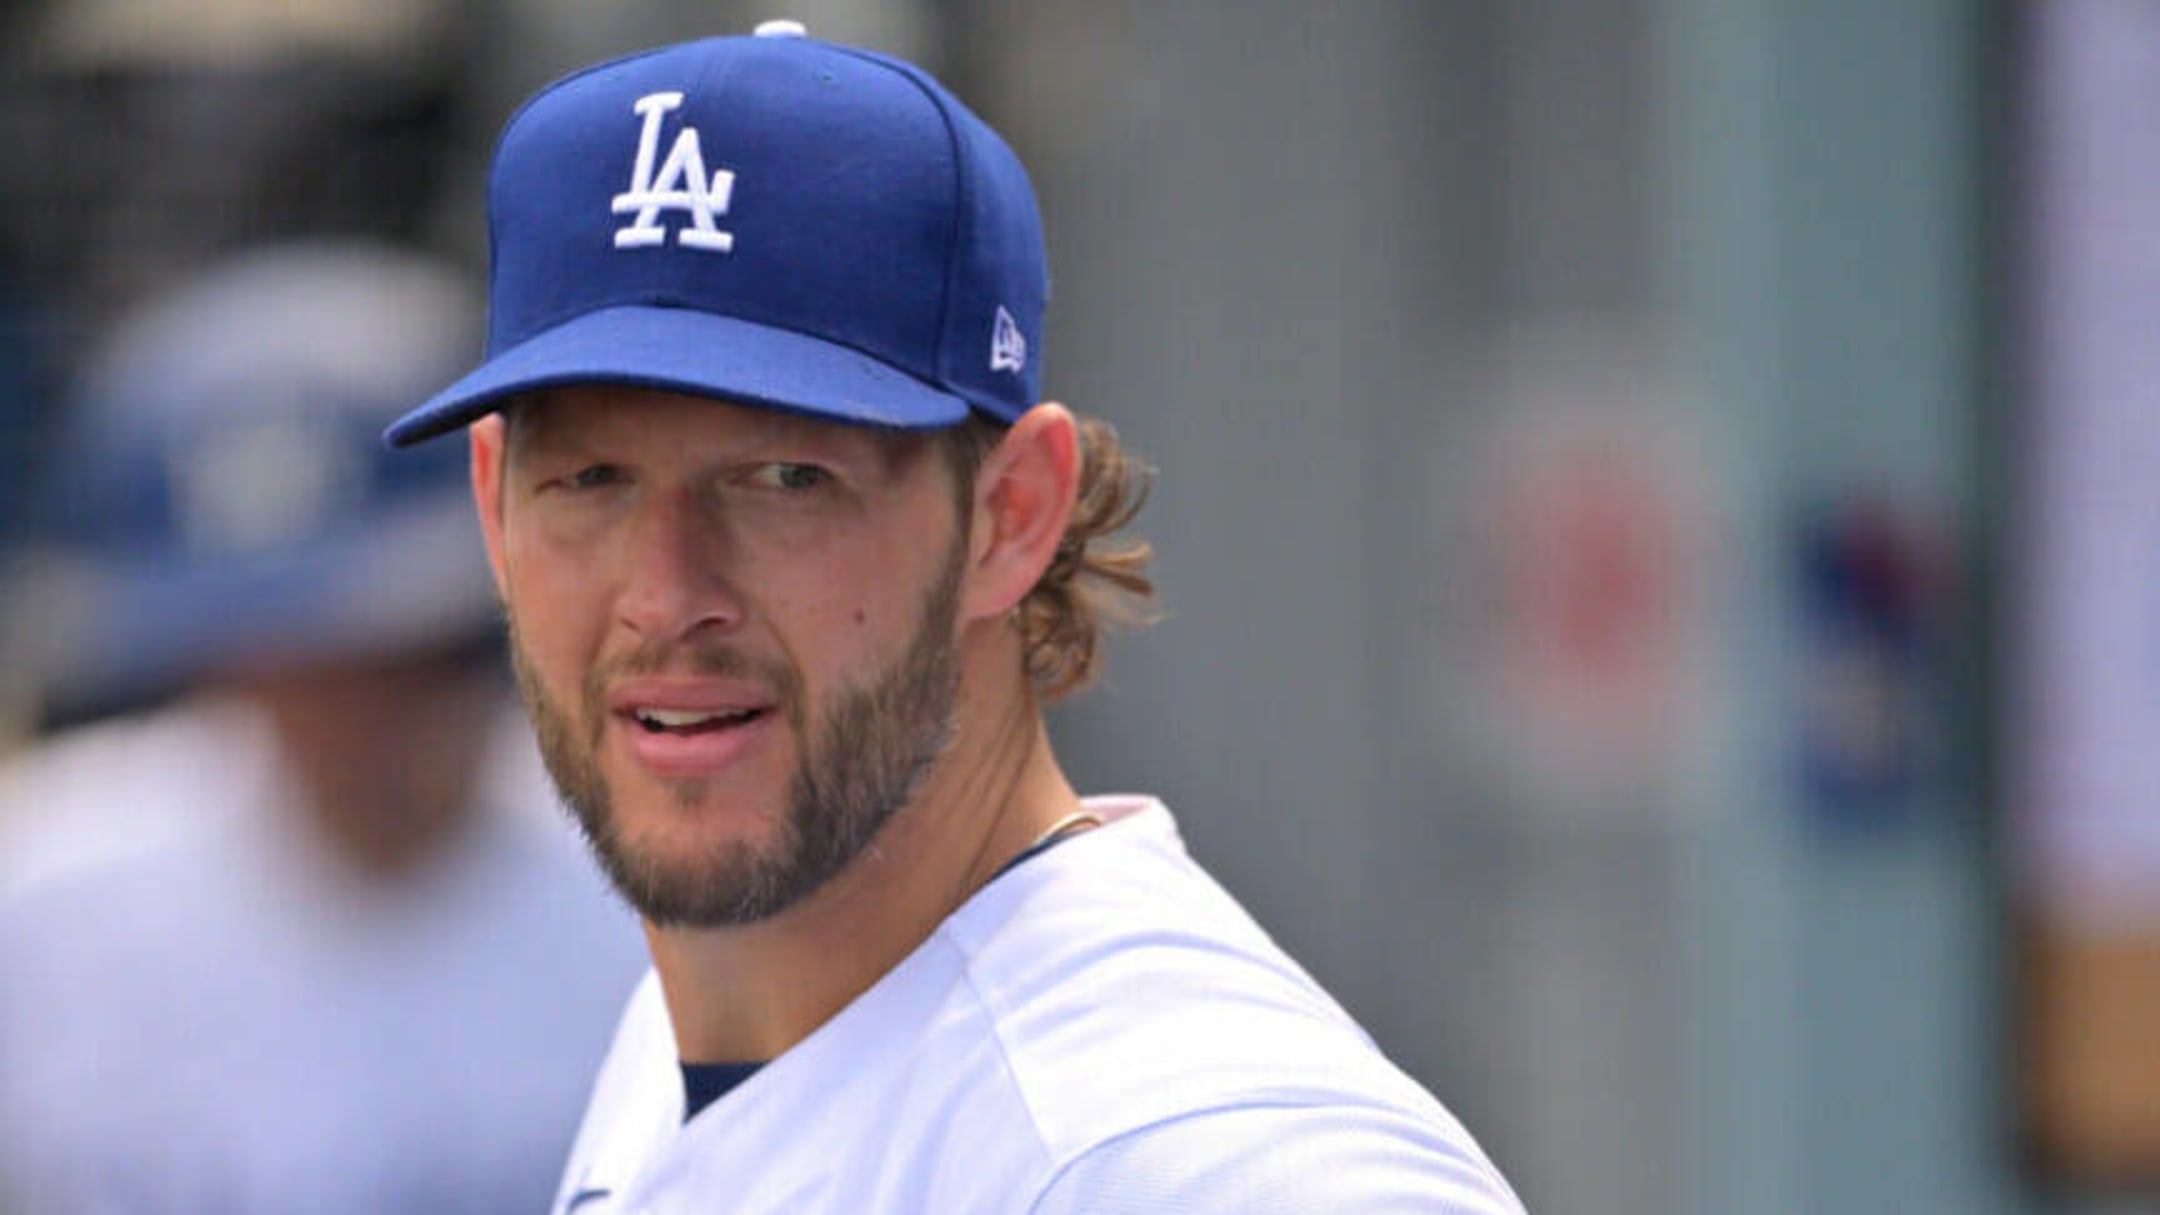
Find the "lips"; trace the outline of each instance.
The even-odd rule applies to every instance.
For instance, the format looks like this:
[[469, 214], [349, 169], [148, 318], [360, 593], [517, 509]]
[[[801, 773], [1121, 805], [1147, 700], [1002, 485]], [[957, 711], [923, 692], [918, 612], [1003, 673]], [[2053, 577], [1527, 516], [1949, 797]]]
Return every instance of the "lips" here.
[[763, 691], [737, 682], [689, 678], [643, 678], [618, 684], [610, 696], [610, 711], [631, 759], [658, 775], [673, 778], [718, 776], [739, 762], [743, 756], [771, 731], [776, 706]]

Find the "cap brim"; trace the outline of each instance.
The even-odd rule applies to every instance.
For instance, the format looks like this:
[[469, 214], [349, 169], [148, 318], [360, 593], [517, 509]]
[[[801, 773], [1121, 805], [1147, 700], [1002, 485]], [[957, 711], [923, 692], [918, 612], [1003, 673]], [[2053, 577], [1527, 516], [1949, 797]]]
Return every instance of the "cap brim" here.
[[20, 610], [36, 653], [23, 662], [51, 702], [99, 706], [157, 694], [238, 665], [304, 666], [353, 658], [416, 653], [490, 633], [500, 619], [468, 493], [454, 486], [367, 518], [343, 530], [262, 552], [219, 557], [163, 555], [110, 559], [55, 553], [25, 573], [26, 597], [8, 606]]
[[966, 419], [967, 401], [854, 349], [771, 326], [685, 308], [621, 305], [576, 317], [501, 353], [391, 426], [384, 435], [393, 446], [407, 446], [463, 427], [500, 407], [508, 397], [531, 390], [576, 383], [617, 383], [688, 393], [852, 423], [902, 429], [938, 429]]

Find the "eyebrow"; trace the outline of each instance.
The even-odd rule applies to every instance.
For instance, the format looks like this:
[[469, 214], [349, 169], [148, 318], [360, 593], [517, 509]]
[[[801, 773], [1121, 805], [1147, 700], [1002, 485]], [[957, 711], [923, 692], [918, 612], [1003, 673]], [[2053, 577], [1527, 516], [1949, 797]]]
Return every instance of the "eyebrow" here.
[[[882, 428], [823, 421], [812, 417], [742, 405], [735, 406], [756, 415], [757, 425], [740, 440], [744, 447], [795, 441], [849, 443], [839, 436], [860, 435], [881, 474], [889, 478], [898, 476], [925, 453], [934, 450], [937, 433]], [[548, 420], [556, 411], [544, 407], [551, 402], [551, 389], [543, 388], [512, 397], [502, 405], [510, 453], [527, 448], [577, 453], [587, 445], [561, 439], [565, 428]]]

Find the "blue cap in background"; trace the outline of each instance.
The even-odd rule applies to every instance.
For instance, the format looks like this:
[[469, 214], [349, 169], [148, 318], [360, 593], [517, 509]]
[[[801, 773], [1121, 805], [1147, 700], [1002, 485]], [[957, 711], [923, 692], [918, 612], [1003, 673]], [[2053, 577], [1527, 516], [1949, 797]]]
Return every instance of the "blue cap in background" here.
[[485, 641], [500, 621], [471, 505], [462, 450], [450, 444], [414, 457], [386, 451], [381, 429], [468, 358], [481, 326], [477, 291], [460, 272], [392, 247], [342, 242], [259, 249], [217, 266], [131, 313], [94, 348], [48, 466], [39, 538], [12, 605], [27, 618], [28, 671], [49, 703], [114, 705], [169, 692], [229, 668], [394, 657]]

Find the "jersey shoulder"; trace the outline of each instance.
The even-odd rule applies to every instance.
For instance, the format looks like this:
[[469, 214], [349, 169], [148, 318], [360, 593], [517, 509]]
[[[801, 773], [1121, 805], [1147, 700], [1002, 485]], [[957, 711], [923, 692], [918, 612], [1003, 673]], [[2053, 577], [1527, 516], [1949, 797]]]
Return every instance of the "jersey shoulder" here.
[[1429, 1122], [1369, 1107], [1259, 1106], [1211, 1111], [1149, 1126], [1101, 1145], [1074, 1159], [1046, 1188], [1030, 1215], [1303, 1215], [1316, 1211], [1355, 1211], [1363, 1215], [1405, 1215], [1443, 1211], [1456, 1215], [1524, 1215], [1522, 1204], [1499, 1173], [1467, 1141], [1444, 1133]]
[[[718, 1203], [741, 1213], [808, 1209], [974, 1213], [1073, 1210], [1244, 1211], [1220, 1201], [1241, 1185], [1266, 1190], [1268, 1144], [1287, 1133], [1308, 1166], [1362, 1172], [1357, 1185], [1403, 1196], [1506, 1191], [1472, 1140], [1436, 1101], [1389, 1063], [1357, 1025], [1186, 856], [1167, 811], [1153, 804], [1121, 808], [1106, 826], [1073, 838], [989, 883], [906, 960], [810, 1036], [686, 1124], [664, 1004], [651, 977], [630, 1004], [566, 1174], [557, 1209], [604, 1191], [624, 1209]], [[1458, 1202], [1464, 1215], [1513, 1210]], [[1362, 1209], [1318, 1200], [1301, 1209]], [[1187, 1204], [1148, 1207], [1147, 1195]]]
[[[1181, 1150], [1133, 1159], [1176, 1161], [1184, 1150], [1215, 1143], [1214, 1159], [1232, 1174], [1243, 1174], [1263, 1139], [1250, 1139], [1247, 1128], [1296, 1128], [1315, 1151], [1357, 1152], [1385, 1142], [1441, 1172], [1464, 1167], [1497, 1183], [1498, 1175], [1452, 1114], [1386, 1057], [1351, 1017], [1188, 856], [1166, 809], [1145, 801], [1114, 807], [1113, 821], [1043, 855], [988, 889], [942, 930], [965, 956], [967, 977], [1002, 1050], [1009, 1079], [1050, 1158], [1081, 1181], [1120, 1170], [1136, 1145], [1167, 1134]], [[1205, 1172], [1194, 1157], [1186, 1171]]]

